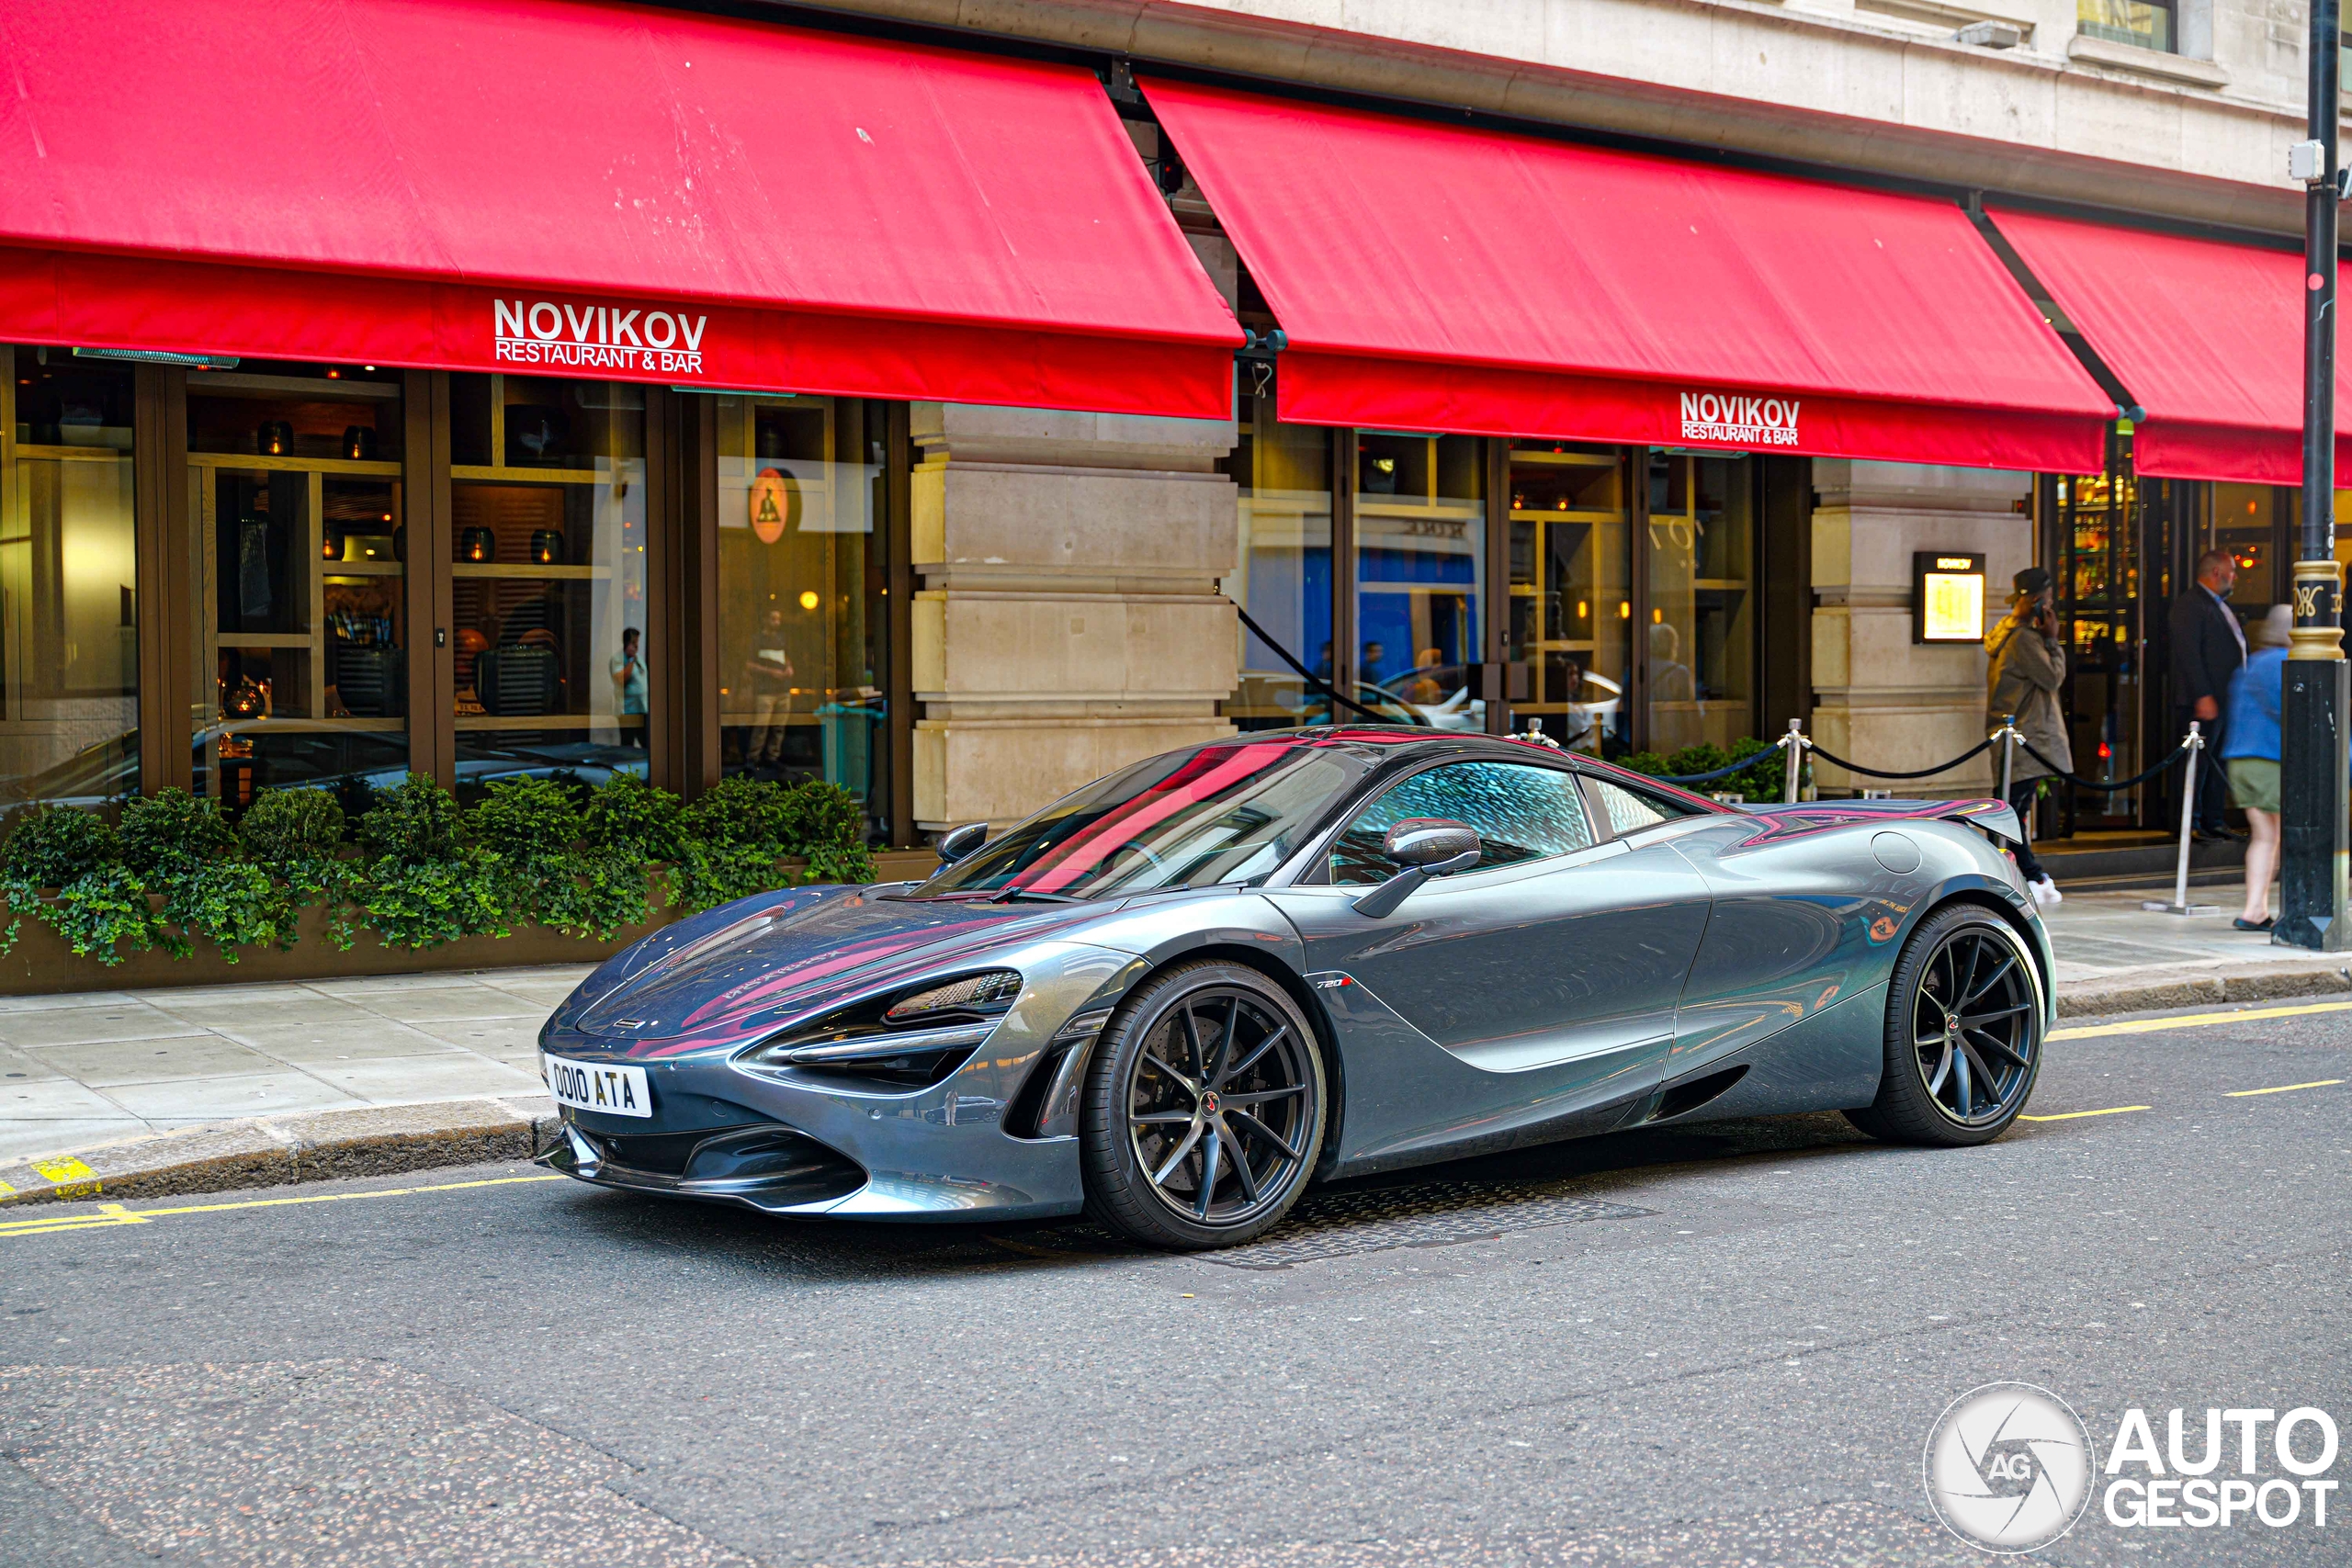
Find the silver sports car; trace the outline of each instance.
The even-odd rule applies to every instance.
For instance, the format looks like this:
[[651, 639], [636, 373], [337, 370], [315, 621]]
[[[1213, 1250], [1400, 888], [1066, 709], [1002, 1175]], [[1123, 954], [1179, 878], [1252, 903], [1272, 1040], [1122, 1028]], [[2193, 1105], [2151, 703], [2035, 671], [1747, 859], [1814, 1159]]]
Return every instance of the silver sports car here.
[[741, 1204], [773, 1214], [927, 1220], [1091, 1214], [1141, 1242], [1178, 1249], [1237, 1244], [1276, 1224], [1309, 1182], [1666, 1122], [1837, 1110], [1882, 1139], [1949, 1147], [1999, 1136], [2031, 1094], [2052, 1006], [2050, 946], [2011, 856], [2017, 817], [1995, 801], [1864, 801], [1735, 809], [1534, 740], [1375, 726], [1247, 734], [1147, 760], [1065, 797], [994, 840], [977, 824], [944, 836], [941, 868], [923, 883], [801, 888], [749, 898], [669, 927], [605, 963], [549, 1019], [540, 1046], [564, 1125], [542, 1162], [604, 1187]]

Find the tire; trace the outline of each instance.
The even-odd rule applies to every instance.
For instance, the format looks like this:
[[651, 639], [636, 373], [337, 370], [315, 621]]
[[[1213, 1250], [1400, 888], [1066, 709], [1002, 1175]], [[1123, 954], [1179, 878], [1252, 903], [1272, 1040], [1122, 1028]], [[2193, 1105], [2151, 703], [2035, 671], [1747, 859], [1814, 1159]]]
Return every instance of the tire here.
[[[2042, 982], [2026, 942], [2007, 922], [1981, 906], [1962, 903], [1933, 910], [1909, 938], [1890, 976], [1884, 1030], [1884, 1059], [1879, 1093], [1870, 1108], [1845, 1112], [1855, 1126], [1883, 1142], [1952, 1148], [1985, 1144], [2004, 1133], [2028, 1102], [2038, 1075], [2044, 1031]], [[1956, 992], [1962, 1007], [1949, 1006]]]
[[[1314, 1031], [1299, 1007], [1281, 987], [1248, 965], [1205, 961], [1170, 968], [1136, 987], [1102, 1032], [1089, 1066], [1080, 1115], [1081, 1156], [1088, 1212], [1098, 1223], [1144, 1245], [1169, 1250], [1203, 1250], [1247, 1242], [1280, 1222], [1302, 1194], [1317, 1157], [1328, 1120], [1326, 1077]], [[1214, 1162], [1204, 1195], [1201, 1175]]]

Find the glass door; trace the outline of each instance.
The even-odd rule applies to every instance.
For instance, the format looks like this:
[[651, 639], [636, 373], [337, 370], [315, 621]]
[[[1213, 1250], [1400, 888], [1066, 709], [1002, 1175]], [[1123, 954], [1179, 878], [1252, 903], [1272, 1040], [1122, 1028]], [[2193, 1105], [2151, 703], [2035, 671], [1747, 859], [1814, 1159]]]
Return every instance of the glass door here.
[[1724, 748], [1753, 732], [1755, 647], [1751, 575], [1755, 558], [1756, 465], [1746, 457], [1714, 457], [1652, 452], [1648, 459], [1647, 577], [1649, 622], [1645, 628], [1648, 720], [1645, 749], [1665, 755], [1702, 742]]
[[871, 829], [887, 835], [888, 796], [880, 783], [888, 754], [884, 609], [887, 581], [876, 521], [884, 514], [885, 405], [866, 400], [728, 395], [717, 398], [720, 732], [723, 772], [776, 780], [820, 779], [841, 786], [865, 807]]
[[1223, 716], [1241, 730], [1270, 729], [1332, 722], [1333, 705], [1320, 688], [1300, 675], [1289, 660], [1295, 660], [1325, 683], [1334, 679], [1331, 432], [1325, 427], [1285, 424], [1276, 419], [1275, 400], [1268, 390], [1244, 401], [1237, 446], [1219, 465], [1238, 487], [1238, 570], [1221, 581], [1221, 590], [1264, 629], [1272, 643], [1239, 626], [1238, 680], [1233, 694], [1222, 705]]
[[405, 555], [401, 476], [402, 389], [399, 378], [367, 368], [249, 362], [235, 371], [191, 371], [187, 397], [191, 568], [197, 587], [194, 788], [240, 812], [259, 787], [331, 787], [395, 784], [407, 767]]
[[[2142, 577], [2141, 488], [2130, 467], [2128, 449], [2116, 443], [2106, 473], [2054, 479], [2055, 606], [2068, 643], [2069, 667], [2064, 698], [2075, 773], [2093, 779], [2128, 778], [2142, 767], [2141, 657], [2143, 636], [2140, 599]], [[2065, 802], [2070, 824], [2093, 829], [2132, 826], [2139, 820], [2141, 790], [2112, 792], [2074, 790]]]
[[1367, 704], [1440, 728], [1483, 731], [1486, 706], [1471, 691], [1474, 668], [1480, 657], [1479, 610], [1484, 598], [1486, 524], [1484, 441], [1480, 438], [1361, 431], [1356, 435], [1357, 470], [1354, 507], [1357, 676]]
[[[19, 347], [0, 391], [6, 421], [0, 434], [0, 811], [40, 800], [96, 807], [135, 791], [140, 784], [132, 372], [126, 367], [73, 360], [64, 350]], [[0, 371], [9, 368], [10, 351], [0, 346]]]
[[1512, 441], [1510, 451], [1509, 617], [1505, 629], [1506, 659], [1529, 667], [1527, 697], [1510, 703], [1515, 728], [1539, 718], [1544, 731], [1568, 748], [1613, 758], [1630, 750], [1631, 636], [1633, 618], [1633, 531], [1623, 458], [1616, 448], [1537, 441]]
[[646, 389], [635, 384], [459, 373], [451, 377], [451, 491], [453, 694], [456, 775], [461, 797], [489, 778], [515, 773], [571, 776], [592, 784], [616, 771], [644, 775], [652, 683], [645, 630], [647, 575]]

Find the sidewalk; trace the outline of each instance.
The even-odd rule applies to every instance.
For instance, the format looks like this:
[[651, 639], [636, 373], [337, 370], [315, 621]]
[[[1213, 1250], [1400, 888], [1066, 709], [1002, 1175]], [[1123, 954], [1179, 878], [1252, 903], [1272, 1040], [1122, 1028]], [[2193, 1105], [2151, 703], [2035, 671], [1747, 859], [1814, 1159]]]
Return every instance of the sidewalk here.
[[[590, 971], [582, 965], [209, 987], [0, 998], [0, 1203], [50, 1196], [156, 1196], [527, 1156], [554, 1111], [537, 1076], [536, 1032], [553, 1008]], [[2056, 954], [2060, 1012], [2076, 1017], [2352, 990], [2345, 957], [2305, 953], [2230, 928], [2228, 917], [2180, 918], [2142, 911], [2144, 891], [2078, 893], [2045, 915]], [[2233, 889], [2210, 888], [2204, 896], [2225, 904]]]

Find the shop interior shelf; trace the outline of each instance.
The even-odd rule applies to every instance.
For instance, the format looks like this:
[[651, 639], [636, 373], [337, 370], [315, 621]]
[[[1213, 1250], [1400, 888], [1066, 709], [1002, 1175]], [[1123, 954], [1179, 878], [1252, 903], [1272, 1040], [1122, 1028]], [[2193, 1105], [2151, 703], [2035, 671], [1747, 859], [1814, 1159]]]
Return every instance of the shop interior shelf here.
[[574, 484], [601, 484], [628, 478], [626, 472], [618, 474], [593, 469], [570, 469], [461, 465], [453, 464], [449, 470], [453, 480], [503, 483]]
[[1510, 514], [1513, 521], [1559, 521], [1606, 524], [1625, 524], [1628, 520], [1625, 513], [1620, 511], [1535, 509], [1514, 509]]
[[187, 458], [192, 467], [254, 471], [297, 471], [321, 474], [399, 479], [403, 466], [397, 461], [370, 461], [313, 457], [272, 457], [243, 453], [190, 451]]
[[548, 565], [523, 562], [492, 562], [484, 563], [458, 561], [451, 566], [452, 576], [458, 578], [552, 580], [610, 580], [614, 569], [604, 565]]
[[323, 576], [326, 582], [375, 577], [400, 577], [405, 570], [403, 564], [398, 561], [337, 561], [325, 563]]
[[403, 732], [407, 727], [407, 719], [399, 717], [340, 717], [324, 719], [266, 716], [243, 719], [230, 717], [220, 720], [229, 734], [234, 736], [260, 733], [313, 733], [362, 731], [386, 733]]
[[402, 395], [402, 384], [397, 379], [379, 381], [287, 377], [246, 372], [193, 370], [187, 378], [190, 390], [209, 395], [281, 400], [291, 397], [306, 402], [398, 400]]
[[574, 730], [599, 728], [635, 729], [645, 727], [644, 715], [580, 714], [514, 715], [459, 714], [454, 719], [455, 729], [464, 731]]

